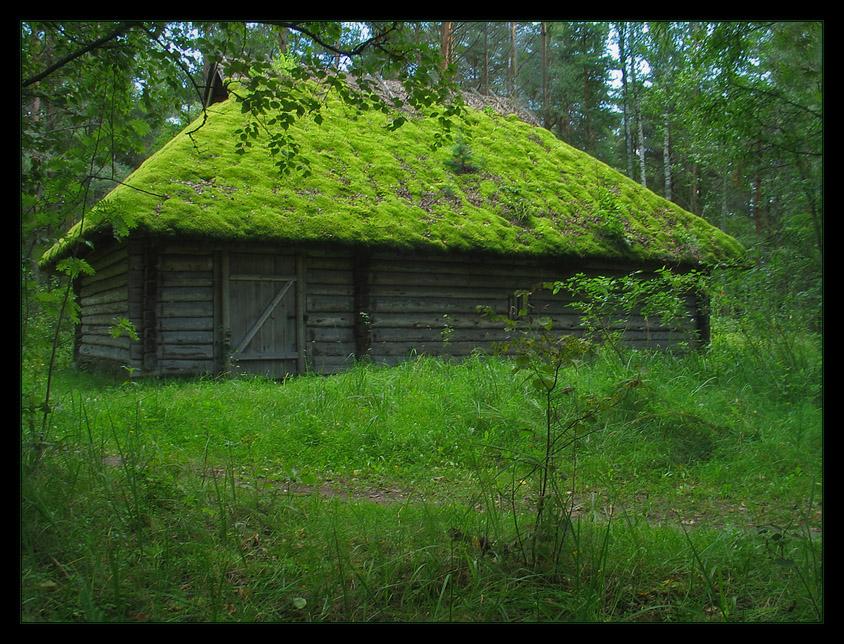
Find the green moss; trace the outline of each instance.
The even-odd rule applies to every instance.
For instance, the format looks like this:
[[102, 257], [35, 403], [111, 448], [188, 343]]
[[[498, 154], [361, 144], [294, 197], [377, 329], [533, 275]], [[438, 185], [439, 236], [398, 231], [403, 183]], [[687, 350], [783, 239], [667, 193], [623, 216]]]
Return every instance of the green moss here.
[[[76, 227], [42, 259], [46, 265], [64, 255], [73, 242], [108, 227], [116, 212], [130, 214], [141, 231], [157, 235], [177, 235], [220, 240], [258, 240], [283, 243], [335, 241], [339, 243], [405, 249], [483, 250], [506, 255], [567, 255], [609, 258], [632, 257], [659, 261], [712, 262], [741, 255], [741, 245], [710, 225], [642, 187], [593, 158], [554, 138], [548, 131], [483, 111], [470, 111], [460, 125], [462, 154], [471, 154], [472, 172], [455, 172], [452, 146], [431, 150], [437, 125], [433, 119], [413, 119], [394, 133], [387, 130], [388, 117], [375, 111], [355, 114], [330, 98], [323, 110], [323, 124], [302, 118], [289, 130], [310, 165], [310, 176], [280, 175], [262, 137], [238, 155], [234, 133], [248, 122], [234, 99], [212, 107], [206, 123], [194, 123], [143, 164], [126, 182], [130, 185], [118, 187], [92, 212], [84, 232]], [[611, 235], [607, 234], [606, 194], [610, 191], [614, 205]]]

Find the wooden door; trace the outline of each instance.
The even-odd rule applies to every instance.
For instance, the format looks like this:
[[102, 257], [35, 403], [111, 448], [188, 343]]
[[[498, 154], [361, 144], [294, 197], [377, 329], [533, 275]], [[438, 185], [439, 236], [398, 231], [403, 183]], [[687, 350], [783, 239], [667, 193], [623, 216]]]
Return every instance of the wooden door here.
[[238, 371], [278, 378], [301, 371], [303, 366], [302, 301], [303, 290], [301, 262], [295, 255], [228, 253], [224, 260], [224, 325], [229, 331], [229, 364]]

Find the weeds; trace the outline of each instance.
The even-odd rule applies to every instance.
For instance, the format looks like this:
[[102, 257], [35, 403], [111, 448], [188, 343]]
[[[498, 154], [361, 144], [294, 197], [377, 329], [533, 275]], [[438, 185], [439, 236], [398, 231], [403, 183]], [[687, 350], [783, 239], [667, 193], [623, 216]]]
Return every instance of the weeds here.
[[818, 621], [823, 619], [822, 536], [820, 530], [820, 412], [817, 403], [772, 396], [765, 374], [743, 380], [732, 376], [718, 344], [701, 356], [622, 352], [623, 363], [612, 350], [562, 342], [553, 351], [534, 343], [537, 354], [521, 360], [475, 356], [460, 364], [418, 357], [392, 369], [364, 364], [334, 378], [302, 377], [281, 384], [259, 379], [119, 382], [58, 370], [49, 418], [50, 438], [35, 470], [24, 470], [21, 482], [22, 621], [184, 622], [197, 621]]

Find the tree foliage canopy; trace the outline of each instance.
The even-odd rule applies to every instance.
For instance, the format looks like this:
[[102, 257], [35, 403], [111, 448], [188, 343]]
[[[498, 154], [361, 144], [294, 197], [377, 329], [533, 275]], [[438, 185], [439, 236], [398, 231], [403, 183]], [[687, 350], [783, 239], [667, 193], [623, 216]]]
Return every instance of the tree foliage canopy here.
[[[430, 143], [437, 147], [458, 134], [453, 126], [461, 107], [453, 88], [521, 101], [557, 137], [611, 165], [657, 193], [714, 224], [766, 256], [775, 253], [787, 261], [803, 286], [818, 293], [823, 252], [823, 24], [818, 22], [377, 22], [295, 22], [21, 21], [22, 265], [29, 272], [36, 257], [172, 136], [203, 114], [206, 71], [218, 64], [242, 82], [237, 98], [250, 121], [230, 144], [245, 148], [256, 133], [269, 138], [278, 171], [308, 174], [310, 164], [290, 126], [304, 115], [319, 124], [324, 103], [293, 90], [302, 79], [319, 78], [330, 85], [332, 95], [354, 109], [385, 112], [393, 129], [405, 124], [405, 109], [438, 107], [439, 126]], [[405, 91], [389, 99], [374, 86], [378, 78], [400, 81]], [[268, 113], [276, 114], [272, 131], [261, 129]]]

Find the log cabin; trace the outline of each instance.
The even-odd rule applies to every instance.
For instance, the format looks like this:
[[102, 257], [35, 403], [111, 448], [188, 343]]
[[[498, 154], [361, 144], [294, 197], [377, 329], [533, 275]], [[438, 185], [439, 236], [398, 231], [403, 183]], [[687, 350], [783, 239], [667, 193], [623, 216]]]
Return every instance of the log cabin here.
[[[134, 375], [215, 374], [238, 371], [277, 378], [308, 372], [335, 374], [364, 359], [391, 365], [418, 354], [465, 356], [504, 339], [504, 330], [477, 311], [485, 306], [505, 316], [519, 307], [518, 292], [532, 291], [530, 306], [551, 317], [558, 332], [580, 334], [583, 326], [568, 294], [537, 291], [537, 285], [575, 275], [623, 275], [638, 270], [645, 277], [664, 266], [680, 271], [696, 270], [741, 256], [742, 246], [719, 230], [502, 106], [501, 101], [474, 96], [457, 120], [451, 144], [434, 147], [438, 119], [419, 113], [393, 132], [388, 114], [356, 110], [322, 93], [322, 120], [302, 116], [285, 132], [298, 148], [303, 169], [280, 173], [267, 140], [249, 136], [249, 119], [234, 95], [208, 106], [205, 114], [150, 157], [45, 254], [40, 263], [48, 270], [70, 254], [84, 259], [95, 271], [75, 280], [80, 315], [75, 348], [77, 364], [128, 369]], [[645, 319], [627, 320], [624, 339], [635, 347], [670, 346], [679, 342], [705, 342], [709, 328], [705, 302], [690, 294], [686, 326], [668, 329]], [[119, 320], [127, 321], [136, 332], [131, 336], [112, 332]], [[275, 127], [268, 114], [262, 127]]]

